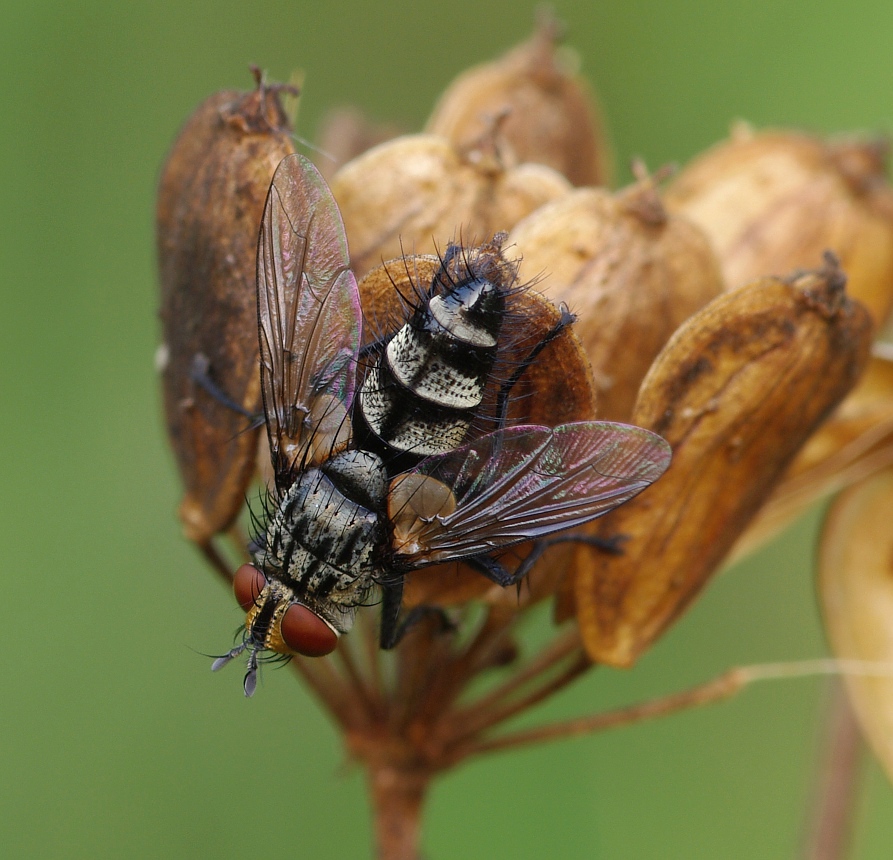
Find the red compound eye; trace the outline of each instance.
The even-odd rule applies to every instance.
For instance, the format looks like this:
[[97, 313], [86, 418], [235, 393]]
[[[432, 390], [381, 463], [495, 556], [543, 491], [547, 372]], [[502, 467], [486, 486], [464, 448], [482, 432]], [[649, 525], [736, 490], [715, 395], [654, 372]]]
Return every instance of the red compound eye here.
[[337, 645], [338, 636], [331, 627], [307, 607], [300, 604], [292, 604], [286, 611], [281, 620], [280, 629], [282, 639], [293, 652], [310, 657], [318, 657], [331, 653]]
[[249, 564], [243, 564], [237, 570], [233, 579], [233, 590], [238, 603], [246, 612], [255, 605], [261, 592], [266, 585], [266, 579], [259, 569]]

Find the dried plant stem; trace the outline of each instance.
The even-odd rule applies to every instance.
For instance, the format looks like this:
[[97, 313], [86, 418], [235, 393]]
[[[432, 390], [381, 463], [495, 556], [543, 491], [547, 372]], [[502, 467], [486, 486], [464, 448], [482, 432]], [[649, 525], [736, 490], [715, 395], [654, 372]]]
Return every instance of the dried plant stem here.
[[453, 709], [455, 700], [465, 690], [472, 679], [488, 669], [505, 663], [506, 652], [515, 653], [509, 632], [513, 618], [511, 614], [489, 608], [486, 618], [471, 641], [450, 656], [442, 666], [432, 667], [433, 671], [425, 685], [424, 713], [435, 719], [448, 710]]
[[210, 565], [228, 587], [232, 588], [232, 581], [233, 573], [230, 565], [219, 552], [211, 540], [206, 541], [208, 542], [196, 544]]
[[468, 746], [465, 751], [467, 755], [471, 755], [509, 749], [537, 742], [580, 736], [652, 718], [666, 716], [678, 711], [722, 700], [735, 694], [747, 683], [741, 669], [733, 669], [707, 683], [673, 694], [615, 710], [543, 726], [477, 742]]
[[343, 643], [342, 647], [338, 648], [337, 653], [350, 684], [357, 693], [357, 697], [362, 703], [363, 707], [371, 720], [380, 710], [380, 703], [374, 687], [369, 685], [354, 657], [350, 643]]
[[339, 724], [347, 728], [355, 726], [366, 716], [364, 703], [356, 689], [350, 684], [344, 682], [329, 658], [312, 658], [294, 657], [290, 664], [294, 670], [314, 692]]
[[575, 629], [554, 641], [539, 655], [523, 668], [475, 702], [470, 709], [476, 711], [483, 711], [504, 700], [564, 659], [582, 647], [578, 631]]
[[833, 686], [827, 699], [825, 719], [816, 784], [809, 816], [803, 855], [804, 860], [842, 860], [847, 856], [851, 838], [852, 825], [857, 799], [862, 759], [862, 742], [861, 735], [842, 683], [837, 681]]
[[361, 649], [365, 658], [365, 663], [368, 669], [369, 682], [372, 689], [376, 690], [381, 696], [384, 690], [384, 680], [382, 676], [381, 659], [377, 622], [373, 622], [369, 614], [360, 614], [358, 633], [361, 643]]
[[[349, 755], [366, 768], [372, 801], [379, 860], [418, 860], [423, 802], [430, 782], [440, 773], [474, 755], [518, 747], [537, 742], [574, 737], [658, 717], [728, 698], [754, 681], [826, 674], [893, 675], [893, 665], [828, 659], [737, 667], [690, 689], [615, 710], [493, 737], [490, 731], [569, 685], [592, 667], [575, 631], [559, 636], [525, 664], [515, 666], [505, 620], [498, 613], [488, 617], [470, 641], [459, 645], [435, 615], [419, 623], [393, 653], [382, 659], [374, 641], [375, 631], [371, 626], [361, 627], [356, 649], [342, 641], [336, 660], [295, 658], [294, 665], [344, 729]], [[486, 669], [513, 665], [506, 678], [468, 704], [457, 704], [457, 696]], [[814, 860], [840, 860], [840, 854], [816, 854]], [[833, 834], [820, 837], [828, 844], [835, 840]], [[828, 797], [841, 797], [840, 790], [829, 791]]]
[[538, 704], [550, 696], [567, 686], [592, 667], [586, 655], [579, 654], [564, 670], [519, 698], [509, 702], [495, 703], [485, 708], [470, 708], [461, 719], [455, 721], [459, 727], [460, 733], [458, 737], [461, 740], [481, 734], [489, 729]]
[[421, 813], [431, 775], [426, 769], [417, 769], [410, 767], [394, 767], [386, 763], [370, 764], [368, 772], [369, 784], [374, 816], [376, 855], [381, 860], [420, 860]]
[[712, 703], [731, 697], [753, 682], [820, 675], [859, 675], [893, 677], [893, 668], [890, 664], [851, 660], [818, 659], [736, 667], [705, 683], [677, 693], [611, 711], [543, 726], [473, 743], [463, 749], [461, 758], [486, 752], [509, 749], [537, 742], [575, 737], [658, 717], [667, 716], [677, 711]]

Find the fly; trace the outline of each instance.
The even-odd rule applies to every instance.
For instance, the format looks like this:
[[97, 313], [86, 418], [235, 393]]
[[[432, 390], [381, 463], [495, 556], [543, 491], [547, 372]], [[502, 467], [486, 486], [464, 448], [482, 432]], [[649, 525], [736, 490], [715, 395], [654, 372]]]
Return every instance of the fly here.
[[[214, 663], [215, 670], [247, 650], [246, 696], [254, 693], [258, 667], [265, 654], [319, 656], [330, 653], [376, 590], [382, 592], [381, 647], [392, 648], [402, 635], [400, 612], [405, 574], [429, 566], [459, 559], [501, 586], [515, 584], [527, 573], [553, 533], [577, 527], [615, 508], [654, 482], [669, 467], [670, 448], [662, 438], [639, 427], [590, 420], [551, 427], [528, 425], [504, 427], [508, 392], [526, 365], [524, 361], [507, 374], [491, 413], [497, 429], [474, 436], [486, 383], [500, 354], [500, 326], [513, 290], [505, 271], [462, 267], [462, 249], [452, 245], [443, 259], [447, 283], [433, 284], [405, 325], [371, 349], [367, 372], [362, 373], [362, 312], [340, 212], [323, 178], [307, 159], [296, 153], [282, 160], [273, 178], [262, 219], [258, 245], [257, 282], [261, 385], [274, 480], [259, 537], [250, 547], [253, 563], [242, 565], [233, 577], [236, 597], [247, 613], [242, 642]], [[538, 541], [532, 554], [510, 573], [492, 554], [525, 541]], [[530, 351], [531, 362], [544, 343]]]

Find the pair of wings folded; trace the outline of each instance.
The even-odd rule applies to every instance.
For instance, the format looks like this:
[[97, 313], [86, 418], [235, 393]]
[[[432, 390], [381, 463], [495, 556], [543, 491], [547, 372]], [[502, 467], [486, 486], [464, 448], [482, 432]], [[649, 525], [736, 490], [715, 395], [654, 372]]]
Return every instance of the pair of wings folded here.
[[[355, 390], [362, 323], [359, 295], [349, 264], [347, 241], [340, 213], [324, 179], [307, 159], [297, 153], [284, 159], [275, 172], [263, 215], [258, 245], [257, 280], [262, 389], [268, 435], [280, 496], [292, 481], [293, 466], [314, 460], [308, 454], [323, 422], [347, 427]], [[453, 451], [425, 459], [411, 472], [433, 478], [451, 489], [455, 506], [423, 523], [420, 534], [428, 563], [489, 553], [506, 546], [578, 526], [618, 506], [655, 481], [670, 464], [670, 448], [662, 438], [646, 430], [622, 424], [592, 421], [561, 425], [557, 427], [517, 426], [491, 433]]]

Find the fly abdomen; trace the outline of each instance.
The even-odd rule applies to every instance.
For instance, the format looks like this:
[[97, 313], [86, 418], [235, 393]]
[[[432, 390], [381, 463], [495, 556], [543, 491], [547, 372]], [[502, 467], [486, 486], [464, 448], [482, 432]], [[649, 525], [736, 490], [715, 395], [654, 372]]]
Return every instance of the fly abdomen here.
[[358, 398], [360, 410], [367, 426], [382, 444], [400, 452], [409, 452], [420, 457], [449, 451], [463, 444], [472, 421], [483, 400], [484, 392], [496, 358], [499, 333], [505, 309], [504, 289], [490, 280], [471, 276], [442, 294], [430, 295], [412, 317], [389, 341], [367, 373]]

